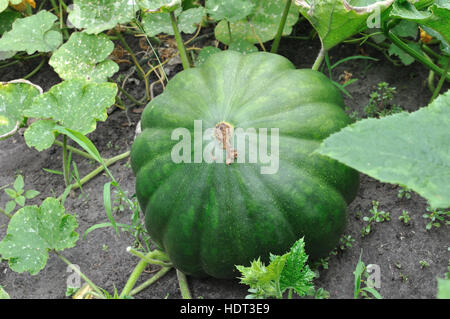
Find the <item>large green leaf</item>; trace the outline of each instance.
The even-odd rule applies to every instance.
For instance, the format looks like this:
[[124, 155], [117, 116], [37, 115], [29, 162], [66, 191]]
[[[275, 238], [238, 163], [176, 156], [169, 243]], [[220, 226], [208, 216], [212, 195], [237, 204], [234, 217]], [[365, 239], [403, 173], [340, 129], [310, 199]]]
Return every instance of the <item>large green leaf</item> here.
[[443, 208], [450, 207], [450, 101], [450, 90], [436, 99], [432, 104], [413, 113], [401, 113], [379, 119], [366, 119], [349, 126], [327, 138], [320, 147], [319, 153], [328, 156], [383, 182], [405, 185], [429, 200], [430, 205], [434, 208]]
[[69, 14], [68, 19], [70, 23], [77, 28], [86, 30], [83, 31], [90, 34], [96, 34], [113, 28], [118, 24], [124, 24], [128, 23], [133, 19], [138, 8], [134, 1], [126, 0], [103, 0], [99, 1], [89, 0], [74, 0], [72, 9]]
[[206, 8], [208, 13], [213, 20], [219, 21], [225, 19], [229, 21], [237, 21], [243, 19], [252, 13], [255, 5], [255, 3], [251, 1], [245, 0], [206, 0]]
[[7, 234], [0, 243], [0, 256], [4, 259], [8, 260], [11, 269], [19, 273], [27, 271], [32, 275], [36, 274], [45, 267], [48, 257], [49, 250], [54, 250], [59, 251], [76, 246], [75, 245], [79, 235], [74, 231], [78, 226], [77, 222], [74, 216], [65, 213], [65, 209], [56, 198], [47, 198], [40, 207], [34, 206], [27, 206], [22, 208], [15, 213], [8, 224]]
[[[253, 13], [245, 19], [230, 22], [230, 27], [232, 36], [232, 40], [245, 40], [253, 44], [260, 42], [266, 42], [273, 39], [276, 35], [279, 24], [286, 4], [286, 0], [248, 0], [248, 2], [254, 5]], [[215, 37], [221, 42], [227, 44], [231, 44], [228, 26], [228, 21], [222, 19], [215, 28]], [[291, 6], [283, 32], [284, 35], [291, 34], [293, 25], [298, 21], [298, 11], [295, 6]]]
[[416, 22], [431, 28], [440, 34], [444, 38], [447, 43], [450, 43], [450, 1], [436, 0], [426, 11], [419, 11], [411, 2], [407, 1], [399, 2], [401, 1], [396, 1], [393, 6], [390, 16], [396, 18], [408, 20]]
[[[142, 25], [146, 34], [151, 37], [161, 33], [164, 33], [170, 35], [174, 34], [170, 17], [169, 13], [161, 12], [156, 13], [144, 13], [142, 19]], [[178, 27], [180, 31], [189, 34], [195, 32], [198, 24], [200, 24], [205, 14], [205, 10], [202, 6], [197, 8], [192, 8], [185, 11], [179, 10], [175, 11], [178, 21]]]
[[6, 83], [0, 82], [0, 139], [8, 137], [15, 133], [21, 123], [24, 119], [23, 111], [30, 107], [35, 96], [42, 92], [41, 88], [25, 80], [17, 80]]
[[368, 19], [375, 12], [381, 12], [392, 4], [393, 0], [379, 1], [375, 0], [298, 0], [296, 2], [303, 16], [308, 19], [319, 35], [325, 50], [328, 50], [347, 38], [352, 36], [365, 29], [368, 28]]
[[89, 81], [100, 82], [104, 82], [115, 73], [119, 70], [118, 64], [107, 58], [114, 49], [114, 43], [104, 34], [97, 35], [75, 32], [70, 36], [69, 40], [58, 49], [52, 56], [49, 63], [63, 80], [78, 79], [83, 79]]
[[29, 54], [32, 54], [37, 51], [40, 52], [50, 52], [56, 50], [62, 42], [62, 34], [58, 31], [52, 30], [54, 23], [57, 19], [57, 17], [48, 11], [42, 10], [36, 14], [22, 19], [17, 19], [13, 24], [11, 30], [3, 34], [2, 38], [0, 38], [0, 48], [6, 48], [10, 51], [25, 51]]
[[54, 127], [48, 120], [53, 121], [53, 124], [58, 124], [62, 126], [84, 134], [87, 134], [95, 130], [97, 121], [105, 121], [107, 117], [107, 108], [111, 106], [115, 101], [117, 90], [116, 84], [107, 82], [101, 83], [84, 82], [83, 80], [76, 79], [66, 81], [54, 86], [47, 92], [35, 98], [30, 108], [24, 112], [26, 116], [39, 119], [46, 122], [38, 124], [38, 121], [29, 127], [25, 133], [25, 140], [28, 146], [35, 147], [39, 150], [48, 148], [50, 141], [53, 141], [52, 134]]

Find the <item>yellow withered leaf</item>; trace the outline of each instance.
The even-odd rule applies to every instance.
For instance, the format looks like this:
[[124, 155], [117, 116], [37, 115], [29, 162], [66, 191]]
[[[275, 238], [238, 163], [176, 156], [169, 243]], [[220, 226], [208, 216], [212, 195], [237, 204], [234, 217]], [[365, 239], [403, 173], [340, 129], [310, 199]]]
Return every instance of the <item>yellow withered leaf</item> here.
[[35, 9], [36, 5], [34, 0], [24, 0], [20, 3], [15, 5], [11, 3], [10, 4], [11, 7], [18, 11], [24, 12], [27, 8], [27, 5], [25, 4], [29, 4], [33, 9], [34, 7]]

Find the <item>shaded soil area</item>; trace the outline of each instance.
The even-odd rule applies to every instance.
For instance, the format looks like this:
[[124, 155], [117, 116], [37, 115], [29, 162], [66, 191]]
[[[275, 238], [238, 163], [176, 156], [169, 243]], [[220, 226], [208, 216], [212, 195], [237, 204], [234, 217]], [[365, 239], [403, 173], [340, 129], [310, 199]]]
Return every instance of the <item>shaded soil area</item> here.
[[[345, 233], [355, 239], [353, 246], [329, 258], [328, 269], [319, 268], [320, 277], [315, 281], [316, 285], [330, 291], [330, 298], [353, 298], [354, 270], [361, 252], [364, 263], [380, 265], [381, 277], [381, 287], [379, 291], [384, 298], [434, 298], [436, 294], [436, 277], [442, 277], [446, 271], [450, 254], [447, 248], [450, 243], [450, 236], [448, 226], [426, 230], [427, 220], [422, 217], [427, 207], [425, 200], [413, 193], [410, 199], [398, 198], [399, 187], [381, 183], [362, 174], [360, 188], [357, 197], [348, 209], [348, 225]], [[417, 63], [407, 67], [395, 67], [377, 51], [366, 47], [363, 52], [356, 44], [335, 47], [330, 53], [331, 61], [335, 62], [349, 56], [367, 54], [380, 61], [351, 60], [338, 66], [331, 74], [336, 82], [345, 70], [359, 81], [347, 87], [353, 98], [345, 97], [349, 112], [356, 111], [362, 116], [364, 106], [369, 102], [369, 95], [376, 87], [379, 82], [387, 82], [398, 89], [394, 102], [410, 112], [428, 104], [431, 94], [426, 86], [427, 70]], [[117, 287], [120, 291], [139, 260], [125, 251], [133, 242], [133, 237], [124, 231], [119, 238], [111, 228], [102, 228], [89, 233], [84, 239], [80, 238], [77, 246], [62, 252], [70, 261], [80, 266], [81, 270], [98, 285], [111, 292]], [[61, 170], [61, 152], [57, 145], [41, 153], [27, 147], [22, 134], [17, 134], [11, 138], [0, 142], [0, 187], [12, 183], [19, 172], [25, 177], [25, 189], [34, 189], [42, 192], [39, 196], [26, 203], [39, 205], [47, 196], [58, 196], [65, 190], [62, 176], [48, 173], [41, 168]], [[10, 270], [6, 261], [0, 261], [0, 283], [12, 298], [65, 298], [66, 284], [69, 273], [65, 264], [54, 255], [50, 255], [47, 266], [38, 275], [18, 274]], [[111, 114], [106, 122], [98, 124], [98, 129], [88, 136], [106, 159], [130, 149], [141, 113], [132, 112], [135, 108], [131, 102], [123, 98], [129, 109], [125, 112], [118, 109]], [[100, 175], [85, 185], [82, 190], [66, 200], [66, 211], [76, 215], [79, 223], [78, 233], [83, 234], [91, 225], [107, 222], [103, 201], [103, 185], [110, 180], [105, 176]], [[198, 279], [188, 278], [193, 298], [244, 298], [248, 289], [235, 280]], [[279, 53], [287, 57], [300, 69], [312, 66], [320, 44], [290, 39], [283, 39]], [[181, 298], [175, 271], [172, 270], [148, 289], [138, 294], [136, 298]], [[111, 170], [123, 189], [134, 195], [135, 180], [127, 159], [112, 165]], [[373, 201], [379, 201], [379, 210], [390, 212], [391, 220], [383, 223], [376, 223], [368, 236], [362, 238], [360, 232], [365, 223], [361, 217], [370, 215]], [[0, 70], [0, 81], [6, 81], [22, 77], [33, 69], [40, 61], [31, 61], [11, 68]], [[29, 80], [47, 90], [61, 80], [50, 67], [45, 67]], [[144, 85], [135, 72], [125, 89], [139, 100], [143, 95]], [[81, 157], [72, 155], [82, 177], [97, 165]], [[131, 223], [131, 212], [125, 211], [116, 213], [116, 221], [122, 223]], [[0, 214], [0, 239], [5, 236], [8, 219]], [[406, 225], [398, 219], [404, 209], [411, 215], [411, 222]], [[141, 277], [140, 282], [149, 278], [158, 267], [149, 267]], [[121, 70], [115, 77], [128, 74], [130, 64], [121, 64]], [[1, 190], [0, 195], [0, 206], [4, 207], [9, 198]], [[139, 51], [137, 40], [129, 39], [132, 46]], [[182, 68], [178, 66], [173, 69], [171, 76]], [[155, 94], [161, 93], [161, 88], [156, 86]], [[420, 261], [425, 261], [429, 266], [423, 267]]]

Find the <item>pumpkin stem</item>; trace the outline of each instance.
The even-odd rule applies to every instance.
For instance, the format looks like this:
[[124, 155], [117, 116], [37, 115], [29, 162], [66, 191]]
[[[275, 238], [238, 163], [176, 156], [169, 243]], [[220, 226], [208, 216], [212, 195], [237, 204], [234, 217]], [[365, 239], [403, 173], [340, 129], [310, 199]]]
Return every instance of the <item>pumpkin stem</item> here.
[[238, 154], [237, 155], [237, 150], [233, 149], [231, 142], [234, 130], [233, 126], [230, 124], [226, 122], [222, 121], [222, 122], [218, 123], [215, 128], [214, 131], [214, 137], [223, 145], [223, 149], [227, 150], [226, 151], [226, 164], [229, 165], [234, 162], [234, 159], [237, 158]]

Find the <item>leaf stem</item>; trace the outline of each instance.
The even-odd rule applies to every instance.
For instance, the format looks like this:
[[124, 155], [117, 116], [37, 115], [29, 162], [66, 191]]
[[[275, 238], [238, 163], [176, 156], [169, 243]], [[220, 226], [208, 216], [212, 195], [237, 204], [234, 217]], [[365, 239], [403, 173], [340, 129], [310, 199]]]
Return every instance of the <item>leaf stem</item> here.
[[28, 79], [30, 78], [38, 72], [43, 66], [46, 61], [46, 57], [44, 56], [43, 56], [41, 61], [39, 65], [31, 72], [27, 75], [22, 78], [24, 79]]
[[115, 30], [115, 33], [119, 40], [130, 55], [131, 58], [139, 71], [141, 77], [144, 81], [146, 90], [145, 91], [145, 95], [148, 101], [150, 99], [149, 90], [149, 82], [145, 72], [139, 63], [131, 48], [129, 46], [125, 39], [119, 31]]
[[[71, 151], [71, 152], [79, 155], [91, 160], [95, 159], [89, 154], [76, 148], [69, 145], [67, 145], [67, 150]], [[56, 140], [55, 139], [54, 144], [58, 146], [63, 147], [64, 144], [58, 140]]]
[[[129, 156], [130, 155], [130, 151], [126, 152], [104, 161], [105, 166], [102, 165], [98, 167], [92, 171], [84, 177], [78, 182], [74, 183], [69, 186], [72, 190], [77, 189], [79, 188], [99, 174], [107, 167]], [[61, 195], [58, 199], [60, 200], [62, 196]]]
[[63, 137], [63, 146], [62, 144], [63, 151], [63, 167], [65, 186], [68, 187], [69, 185], [69, 177], [70, 163], [68, 163], [67, 152], [67, 137], [65, 134]]
[[4, 210], [1, 208], [0, 209], [0, 213], [7, 217], [8, 218], [10, 219], [14, 216], [8, 213]]
[[272, 53], [276, 53], [278, 49], [281, 39], [286, 22], [289, 11], [291, 6], [292, 0], [287, 0], [286, 3], [283, 13], [278, 29], [276, 36], [273, 42], [272, 47], [270, 52]]
[[436, 87], [432, 97], [430, 101], [430, 103], [437, 97], [440, 92], [442, 87], [445, 80], [445, 74], [447, 74], [449, 72], [450, 68], [450, 58], [449, 58], [443, 74], [442, 74], [437, 86]]
[[97, 286], [84, 274], [67, 259], [65, 257], [55, 250], [52, 251], [65, 263], [70, 267], [79, 275], [86, 281], [93, 290], [99, 294], [99, 296], [104, 296], [103, 292], [102, 292], [98, 286]]
[[177, 20], [173, 11], [170, 14], [171, 21], [177, 45], [182, 63], [183, 67], [185, 70], [190, 68], [191, 67], [184, 43], [181, 36], [180, 32], [179, 32]]
[[145, 289], [161, 278], [170, 270], [171, 270], [171, 267], [163, 267], [153, 276], [142, 284], [137, 287], [130, 292], [129, 295], [132, 296], [136, 295], [137, 294]]
[[[158, 260], [151, 259], [155, 255], [155, 251], [150, 252], [146, 255], [128, 246], [127, 251], [140, 258], [140, 260], [130, 276], [121, 294], [120, 293], [120, 298], [124, 298], [126, 296], [130, 296], [131, 292], [142, 272], [144, 271], [147, 264], [156, 264], [161, 265], [165, 268], [170, 269], [171, 265], [165, 263]], [[145, 288], [161, 277], [164, 273], [155, 278], [151, 278], [154, 280], [150, 283], [146, 282], [147, 286], [143, 287], [140, 286], [140, 290], [138, 292]]]
[[407, 53], [419, 62], [421, 63], [441, 76], [444, 76], [444, 79], [450, 81], [450, 74], [447, 73], [438, 66], [419, 53], [410, 47], [391, 31], [389, 29], [385, 34], [394, 44]]
[[326, 51], [323, 46], [322, 46], [318, 56], [317, 57], [312, 67], [312, 70], [314, 70], [318, 71], [325, 57], [326, 53]]
[[192, 298], [188, 285], [186, 275], [177, 269], [176, 271], [180, 289], [181, 293], [183, 299], [192, 299]]

